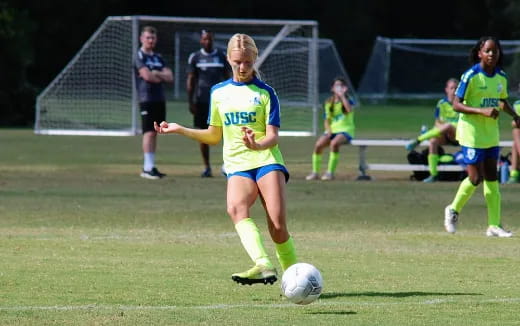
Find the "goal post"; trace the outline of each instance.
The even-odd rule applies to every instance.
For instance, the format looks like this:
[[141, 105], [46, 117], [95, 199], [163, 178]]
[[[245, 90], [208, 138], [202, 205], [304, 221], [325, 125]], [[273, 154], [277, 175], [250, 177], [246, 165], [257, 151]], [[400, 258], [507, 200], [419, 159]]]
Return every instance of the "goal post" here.
[[[237, 32], [248, 34], [254, 38], [259, 50], [259, 69], [263, 80], [276, 90], [282, 105], [282, 119], [281, 135], [314, 135], [317, 131], [317, 117], [320, 98], [319, 61], [320, 50], [324, 43], [318, 37], [318, 22], [309, 20], [277, 20], [201, 18], [146, 16], [114, 16], [106, 19], [72, 59], [48, 86], [37, 96], [35, 118], [35, 134], [75, 135], [135, 135], [140, 133], [140, 121], [136, 96], [133, 62], [139, 46], [138, 39], [141, 26], [151, 25], [158, 29], [158, 42], [156, 48], [174, 72], [174, 84], [164, 85], [167, 101], [183, 101], [187, 98], [185, 84], [187, 63], [189, 54], [200, 49], [199, 38], [201, 29], [209, 29], [215, 33], [215, 47], [225, 50], [229, 37]], [[344, 68], [340, 61], [337, 67]]]
[[[463, 72], [469, 68], [469, 51], [476, 44], [476, 40], [459, 39], [417, 39], [389, 38], [378, 36], [375, 41], [372, 52], [359, 85], [358, 92], [362, 98], [373, 100], [400, 99], [437, 99], [445, 96], [443, 91], [446, 80], [450, 78], [460, 78]], [[520, 40], [500, 40], [503, 49], [504, 63], [503, 68], [508, 76], [510, 93], [517, 94], [520, 80]]]

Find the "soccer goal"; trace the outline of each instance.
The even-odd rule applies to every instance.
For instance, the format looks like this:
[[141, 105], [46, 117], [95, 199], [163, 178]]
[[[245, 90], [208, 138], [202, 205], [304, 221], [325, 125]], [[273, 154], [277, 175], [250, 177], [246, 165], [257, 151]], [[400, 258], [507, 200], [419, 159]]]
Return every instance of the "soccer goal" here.
[[142, 16], [126, 16], [122, 17], [108, 17], [60, 73], [37, 98], [36, 106], [35, 133], [42, 134], [84, 135], [134, 135], [140, 133], [140, 121], [136, 96], [133, 63], [139, 44], [138, 40], [141, 27], [149, 24], [158, 29], [158, 42], [155, 50], [161, 54], [174, 73], [175, 83], [166, 87], [167, 101], [186, 101], [186, 71], [189, 53], [199, 49], [200, 30], [204, 29], [213, 31], [215, 35], [215, 46], [224, 50], [230, 37], [237, 32], [251, 35], [255, 40], [260, 52], [257, 64], [263, 80], [276, 89], [282, 105], [282, 135], [313, 135], [317, 133], [318, 110], [321, 94], [328, 92], [331, 76], [326, 82], [319, 78], [321, 67], [327, 66], [338, 74], [348, 77], [332, 41], [318, 38], [318, 25], [317, 21], [228, 19]]
[[[443, 97], [445, 81], [451, 77], [459, 79], [464, 71], [469, 68], [469, 53], [477, 40], [435, 39], [394, 39], [382, 37], [377, 37], [369, 60], [358, 88], [358, 94], [363, 98], [376, 100], [381, 99], [408, 99], [412, 98], [423, 99], [435, 99]], [[504, 62], [504, 69], [508, 75], [510, 92], [517, 94], [520, 77], [520, 41], [504, 40], [500, 42], [503, 48]]]

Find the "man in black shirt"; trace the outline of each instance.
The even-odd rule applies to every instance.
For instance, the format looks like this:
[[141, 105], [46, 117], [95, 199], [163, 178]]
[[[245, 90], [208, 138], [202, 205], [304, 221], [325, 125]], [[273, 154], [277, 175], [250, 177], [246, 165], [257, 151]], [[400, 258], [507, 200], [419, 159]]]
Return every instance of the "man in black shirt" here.
[[149, 179], [160, 179], [166, 175], [158, 171], [155, 165], [156, 137], [157, 135], [153, 125], [154, 121], [161, 122], [166, 120], [166, 109], [163, 83], [167, 82], [169, 83], [173, 82], [173, 75], [171, 69], [168, 68], [160, 55], [154, 51], [157, 40], [157, 33], [155, 28], [151, 26], [144, 26], [140, 36], [141, 47], [138, 52], [134, 63], [136, 83], [139, 103], [142, 120], [142, 129], [143, 135], [142, 148], [144, 155], [144, 162], [141, 177]]
[[[201, 49], [193, 53], [189, 56], [188, 63], [187, 90], [189, 107], [194, 119], [194, 127], [201, 129], [205, 129], [209, 126], [207, 122], [210, 105], [210, 91], [212, 86], [230, 77], [231, 73], [231, 69], [227, 61], [226, 55], [221, 51], [213, 46], [214, 36], [212, 32], [207, 30], [202, 30], [200, 39]], [[212, 172], [209, 157], [209, 146], [200, 142], [200, 148], [205, 168], [200, 177], [212, 177]]]

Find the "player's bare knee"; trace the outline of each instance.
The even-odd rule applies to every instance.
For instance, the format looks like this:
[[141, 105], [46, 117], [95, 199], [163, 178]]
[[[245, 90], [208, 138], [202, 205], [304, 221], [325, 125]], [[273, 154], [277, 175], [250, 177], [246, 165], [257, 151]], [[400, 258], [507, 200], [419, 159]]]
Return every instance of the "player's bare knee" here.
[[243, 216], [247, 217], [247, 207], [243, 205], [232, 203], [228, 203], [227, 208], [227, 212], [229, 216], [233, 219], [234, 219], [237, 217]]

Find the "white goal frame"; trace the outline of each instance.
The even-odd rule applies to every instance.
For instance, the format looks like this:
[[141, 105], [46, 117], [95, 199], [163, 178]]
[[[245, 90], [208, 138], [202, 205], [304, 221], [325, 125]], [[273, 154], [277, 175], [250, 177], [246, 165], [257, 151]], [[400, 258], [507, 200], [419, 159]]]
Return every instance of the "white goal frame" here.
[[[108, 136], [129, 136], [141, 133], [133, 64], [134, 59], [139, 46], [138, 42], [140, 22], [152, 23], [157, 22], [172, 22], [182, 24], [220, 24], [230, 26], [268, 26], [278, 28], [279, 32], [273, 36], [268, 45], [260, 54], [257, 64], [261, 70], [263, 64], [277, 44], [293, 31], [299, 28], [305, 28], [310, 31], [310, 35], [305, 36], [308, 47], [308, 66], [307, 97], [295, 104], [311, 107], [313, 119], [311, 127], [306, 131], [280, 131], [281, 136], [303, 136], [316, 135], [318, 130], [319, 85], [319, 51], [318, 22], [311, 20], [277, 20], [255, 19], [228, 19], [193, 17], [138, 16], [111, 16], [106, 19], [72, 59], [48, 86], [37, 96], [34, 131], [36, 134], [57, 135], [85, 135]], [[72, 78], [75, 65], [79, 64], [83, 54], [93, 46], [104, 29], [110, 22], [127, 22], [131, 24], [131, 39], [117, 40], [124, 44], [126, 51], [132, 51], [131, 57], [132, 61], [129, 66], [118, 72], [124, 75], [125, 82], [124, 89], [128, 91], [127, 95], [123, 94], [120, 103], [123, 111], [128, 104], [128, 126], [124, 128], [96, 128], [77, 126], [69, 128], [65, 126], [57, 127], [46, 125], [45, 115], [52, 110], [53, 101], [57, 102], [63, 100], [59, 95], [67, 80]], [[175, 85], [184, 82], [184, 76], [175, 75]], [[282, 104], [284, 104], [284, 94], [277, 89]], [[64, 100], [74, 104], [74, 94]], [[176, 58], [174, 65], [188, 59], [182, 58]], [[175, 89], [175, 96], [179, 95], [178, 89]], [[77, 87], [82, 88], [81, 79]], [[61, 116], [67, 116], [65, 109]], [[174, 69], [174, 73], [178, 74], [179, 69]], [[75, 111], [81, 113], [81, 107]], [[238, 28], [237, 32], [241, 32]]]
[[[476, 44], [477, 40], [459, 39], [426, 39], [404, 38], [391, 38], [379, 36], [375, 40], [372, 52], [363, 75], [359, 84], [358, 92], [362, 98], [376, 101], [391, 99], [436, 99], [444, 97], [442, 90], [445, 82], [449, 77], [458, 78], [469, 68], [468, 56], [471, 48]], [[419, 92], [402, 88], [397, 88], [393, 85], [391, 75], [401, 70], [394, 67], [395, 60], [400, 55], [396, 53], [414, 54], [416, 58], [423, 56], [438, 60], [437, 64], [433, 65], [427, 72], [435, 70], [443, 73], [442, 77], [432, 80], [425, 76], [418, 74], [422, 78], [431, 82], [431, 87]], [[517, 83], [520, 79], [520, 69], [513, 70], [508, 68], [515, 63], [518, 69], [520, 65], [520, 40], [500, 40], [504, 57], [504, 69], [508, 75], [510, 92], [517, 94]], [[404, 70], [414, 72], [419, 62], [422, 66], [429, 66], [428, 61], [420, 62], [400, 61], [400, 68], [403, 69], [403, 64], [407, 64]], [[414, 82], [409, 82], [412, 86]], [[445, 65], [449, 64], [449, 68]]]

